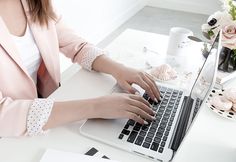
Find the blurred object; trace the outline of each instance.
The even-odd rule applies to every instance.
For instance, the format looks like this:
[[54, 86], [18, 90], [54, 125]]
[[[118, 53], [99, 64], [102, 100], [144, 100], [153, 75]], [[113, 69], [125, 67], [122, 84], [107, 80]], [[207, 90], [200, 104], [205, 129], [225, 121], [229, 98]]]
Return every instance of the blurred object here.
[[192, 36], [193, 36], [193, 32], [190, 30], [185, 28], [179, 27], [172, 27], [170, 30], [169, 34], [169, 38], [167, 50], [167, 54], [174, 55], [180, 52], [184, 48], [189, 46], [191, 42], [189, 38], [187, 37]]
[[199, 38], [198, 38], [194, 36], [188, 36], [189, 39], [196, 42], [205, 42]]
[[[206, 102], [207, 107], [211, 108], [209, 109], [211, 110], [222, 117], [235, 121], [236, 121], [236, 112], [232, 103], [232, 101], [230, 104], [230, 101], [226, 101], [226, 98], [224, 96], [224, 91], [226, 90], [219, 90], [213, 89], [208, 98]], [[231, 106], [232, 107], [228, 110], [227, 110], [226, 105], [221, 105], [225, 103], [228, 104], [227, 107]], [[222, 100], [222, 97], [225, 98], [223, 102], [219, 101], [220, 100]], [[220, 104], [218, 103], [220, 102]]]
[[218, 68], [223, 71], [226, 72], [230, 72], [228, 73], [235, 71], [236, 69], [236, 56], [234, 50], [231, 49], [227, 47], [222, 47], [220, 55], [219, 65]]
[[159, 52], [158, 54], [158, 52], [148, 48], [149, 47], [144, 46], [143, 49], [143, 51], [144, 53], [151, 52], [155, 54], [161, 55], [160, 54]]
[[156, 78], [162, 81], [172, 80], [176, 78], [177, 78], [177, 73], [171, 66], [167, 64], [162, 64], [164, 65], [161, 65], [155, 68], [151, 69], [150, 74]]

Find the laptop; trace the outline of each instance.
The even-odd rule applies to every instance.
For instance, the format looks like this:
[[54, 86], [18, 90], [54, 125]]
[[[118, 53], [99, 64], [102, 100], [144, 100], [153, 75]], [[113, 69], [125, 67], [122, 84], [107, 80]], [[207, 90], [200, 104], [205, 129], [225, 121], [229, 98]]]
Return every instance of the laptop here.
[[203, 102], [205, 102], [215, 83], [219, 57], [221, 37], [221, 32], [219, 32], [209, 52], [208, 56], [204, 62], [191, 90], [183, 90], [174, 86], [157, 83], [161, 94], [163, 96], [161, 101], [157, 103], [152, 100], [143, 89], [137, 86], [134, 88], [137, 88], [142, 96], [151, 104], [154, 111], [156, 111], [156, 119], [147, 125], [142, 125], [130, 119], [115, 119], [111, 120], [101, 119], [89, 119], [81, 126], [80, 131], [83, 135], [121, 149], [155, 160], [166, 161], [171, 161], [180, 144], [193, 121]]

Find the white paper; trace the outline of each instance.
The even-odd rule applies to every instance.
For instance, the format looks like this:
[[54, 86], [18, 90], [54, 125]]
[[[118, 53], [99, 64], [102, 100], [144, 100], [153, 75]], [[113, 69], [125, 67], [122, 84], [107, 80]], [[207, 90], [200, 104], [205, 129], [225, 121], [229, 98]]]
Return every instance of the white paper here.
[[48, 149], [44, 154], [40, 162], [118, 162], [116, 161], [110, 160], [97, 157], [90, 156], [77, 153], [67, 152], [61, 151], [50, 149]]

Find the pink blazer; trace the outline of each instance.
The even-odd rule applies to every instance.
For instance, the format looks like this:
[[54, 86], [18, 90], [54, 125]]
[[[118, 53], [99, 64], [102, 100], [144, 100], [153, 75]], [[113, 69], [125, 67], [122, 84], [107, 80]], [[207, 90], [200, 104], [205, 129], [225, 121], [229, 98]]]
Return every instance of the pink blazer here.
[[37, 98], [37, 91], [44, 97], [46, 97], [59, 87], [60, 77], [59, 52], [60, 51], [73, 60], [71, 61], [81, 64], [89, 69], [90, 67], [86, 63], [86, 58], [91, 57], [91, 52], [98, 51], [94, 46], [86, 42], [63, 24], [60, 17], [56, 21], [50, 20], [48, 28], [47, 28], [31, 22], [28, 7], [26, 0], [21, 0], [28, 20], [29, 25], [41, 54], [43, 60], [38, 71], [38, 82], [36, 86], [23, 65], [15, 44], [2, 18], [0, 16], [0, 137], [8, 136], [19, 136], [25, 134], [26, 130], [26, 123], [28, 111], [34, 99]]

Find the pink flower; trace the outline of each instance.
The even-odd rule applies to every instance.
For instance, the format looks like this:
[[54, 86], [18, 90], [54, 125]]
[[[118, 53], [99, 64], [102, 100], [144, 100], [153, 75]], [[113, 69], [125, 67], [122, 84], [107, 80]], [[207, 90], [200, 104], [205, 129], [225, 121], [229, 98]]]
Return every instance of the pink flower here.
[[228, 25], [230, 26], [225, 26], [223, 29], [222, 42], [222, 46], [226, 47], [230, 49], [236, 49], [236, 25]]

